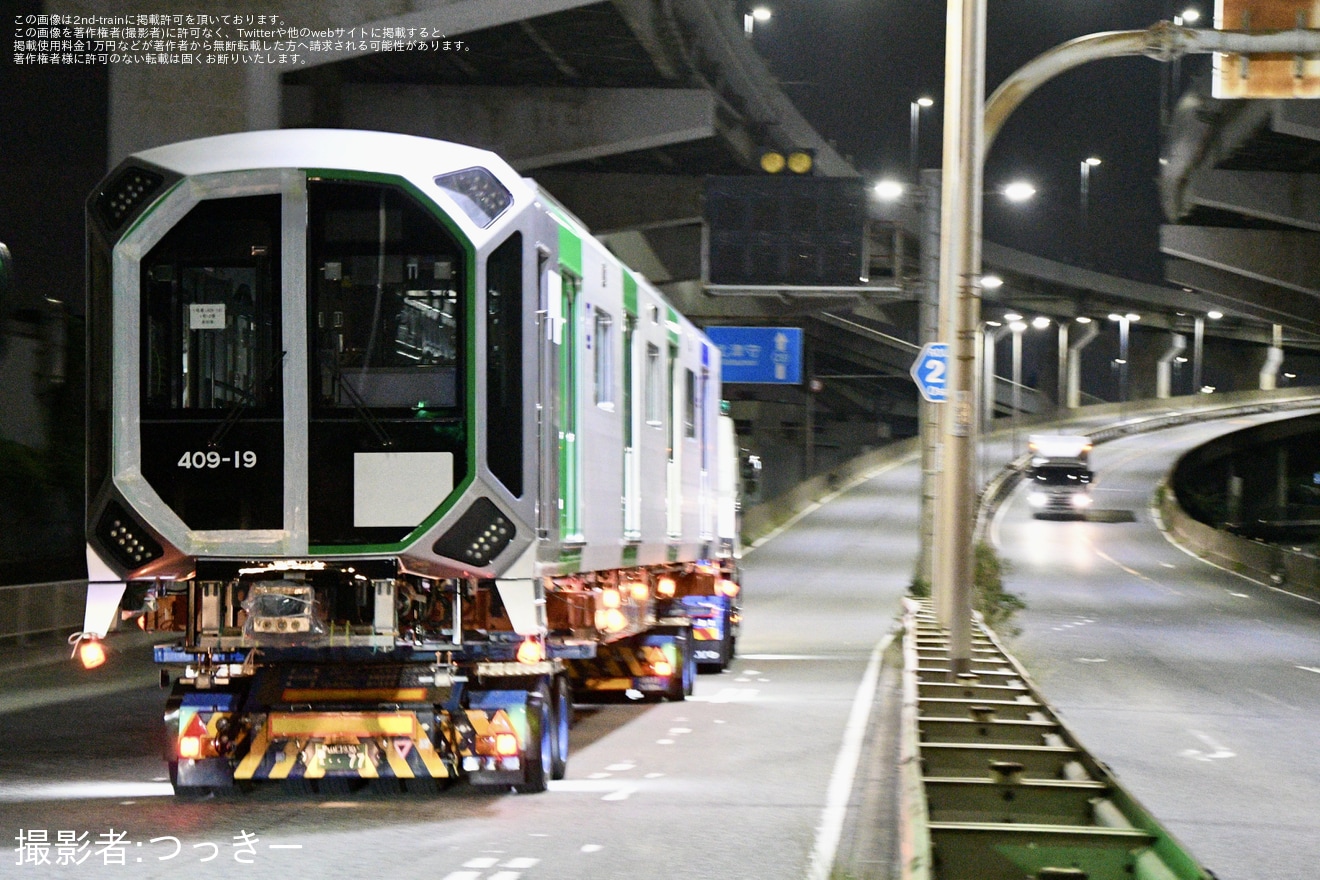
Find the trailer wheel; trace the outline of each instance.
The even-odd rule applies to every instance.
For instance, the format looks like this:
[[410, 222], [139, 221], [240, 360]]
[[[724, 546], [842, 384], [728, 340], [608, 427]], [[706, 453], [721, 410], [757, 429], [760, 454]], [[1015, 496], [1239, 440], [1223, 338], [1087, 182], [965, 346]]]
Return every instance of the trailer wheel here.
[[677, 653], [677, 674], [672, 678], [664, 696], [671, 701], [682, 701], [692, 694], [696, 669], [695, 656], [691, 628], [684, 631], [675, 641]]
[[548, 694], [544, 686], [529, 695], [527, 706], [528, 743], [523, 756], [525, 781], [513, 787], [519, 793], [544, 793], [553, 774], [553, 730], [551, 722]]
[[551, 744], [552, 748], [552, 765], [551, 779], [558, 780], [565, 778], [570, 746], [570, 728], [572, 713], [571, 685], [566, 676], [555, 676], [552, 687], [553, 693], [551, 722], [553, 733]]

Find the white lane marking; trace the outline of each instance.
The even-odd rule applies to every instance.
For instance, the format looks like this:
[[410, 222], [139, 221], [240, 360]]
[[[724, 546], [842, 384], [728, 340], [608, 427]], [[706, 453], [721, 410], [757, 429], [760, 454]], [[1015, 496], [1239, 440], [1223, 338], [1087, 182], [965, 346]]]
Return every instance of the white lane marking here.
[[679, 735], [688, 733], [692, 732], [691, 728], [681, 727], [674, 727], [669, 729], [668, 733], [672, 735]]
[[854, 699], [844, 734], [842, 745], [837, 755], [827, 791], [827, 798], [809, 861], [808, 880], [826, 880], [831, 875], [870, 715], [877, 687], [882, 655], [894, 637], [888, 635], [874, 647]]
[[481, 871], [456, 871], [446, 875], [442, 880], [478, 880], [481, 874]]
[[173, 788], [168, 782], [156, 783], [103, 781], [105, 782], [63, 782], [47, 783], [9, 782], [0, 787], [0, 803], [18, 803], [51, 800], [96, 799], [107, 798], [143, 798], [157, 796], [173, 796]]
[[1320, 668], [1299, 665], [1295, 668], [1315, 673], [1320, 674]]
[[521, 871], [500, 871], [490, 875], [489, 880], [518, 880], [521, 876]]
[[580, 849], [581, 852], [586, 853], [593, 853], [601, 851], [604, 849], [603, 845], [593, 844], [585, 844]]
[[759, 689], [745, 688], [724, 688], [710, 696], [693, 695], [686, 698], [690, 701], [718, 703], [741, 702], [754, 701], [759, 693]]
[[626, 799], [638, 790], [637, 785], [626, 785], [600, 798], [604, 801], [621, 801]]
[[499, 860], [498, 858], [483, 857], [471, 859], [464, 863], [463, 867], [468, 868], [483, 869], [495, 866]]
[[525, 870], [533, 867], [541, 861], [537, 858], [525, 857], [517, 857], [504, 862], [500, 867], [508, 869]]
[[671, 745], [675, 742], [673, 739], [664, 738], [656, 740], [657, 745]]
[[1181, 752], [1181, 756], [1204, 762], [1210, 762], [1221, 759], [1235, 757], [1236, 753], [1216, 741], [1208, 735], [1196, 730], [1188, 731], [1212, 751], [1204, 752], [1198, 749], [1186, 749]]
[[1075, 659], [1077, 662], [1086, 663], [1104, 663], [1108, 661], [1104, 658], [1082, 658], [1080, 657]]
[[635, 768], [635, 762], [622, 762], [608, 765], [605, 769], [610, 772], [625, 772]]

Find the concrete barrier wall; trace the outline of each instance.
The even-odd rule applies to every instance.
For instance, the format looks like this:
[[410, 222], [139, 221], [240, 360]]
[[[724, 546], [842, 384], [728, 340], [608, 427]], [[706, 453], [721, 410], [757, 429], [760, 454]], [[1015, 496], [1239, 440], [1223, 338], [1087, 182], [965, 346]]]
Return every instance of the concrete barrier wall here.
[[1312, 552], [1247, 538], [1210, 526], [1191, 517], [1181, 506], [1172, 487], [1166, 484], [1159, 489], [1158, 508], [1163, 527], [1173, 540], [1199, 557], [1229, 570], [1316, 600], [1320, 600], [1320, 559]]
[[55, 633], [72, 633], [82, 628], [86, 595], [86, 580], [77, 580], [26, 585], [0, 586], [0, 639], [16, 641], [21, 644], [24, 639]]

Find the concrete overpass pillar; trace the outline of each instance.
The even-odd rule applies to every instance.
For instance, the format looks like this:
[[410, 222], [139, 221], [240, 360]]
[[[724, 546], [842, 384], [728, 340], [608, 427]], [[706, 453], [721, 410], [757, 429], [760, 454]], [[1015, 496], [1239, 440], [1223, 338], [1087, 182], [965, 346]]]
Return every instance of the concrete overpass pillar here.
[[1267, 351], [1265, 362], [1261, 369], [1259, 376], [1259, 390], [1271, 390], [1277, 388], [1277, 376], [1284, 357], [1282, 345], [1282, 325], [1273, 324], [1273, 343]]
[[1183, 334], [1175, 333], [1171, 335], [1170, 346], [1160, 357], [1157, 364], [1156, 383], [1156, 399], [1165, 399], [1171, 397], [1171, 387], [1172, 365], [1174, 361], [1186, 348], [1186, 338]]
[[1082, 350], [1095, 339], [1099, 332], [1097, 324], [1093, 321], [1083, 324], [1082, 336], [1069, 344], [1067, 356], [1067, 391], [1066, 404], [1069, 409], [1077, 409], [1080, 405], [1080, 359]]

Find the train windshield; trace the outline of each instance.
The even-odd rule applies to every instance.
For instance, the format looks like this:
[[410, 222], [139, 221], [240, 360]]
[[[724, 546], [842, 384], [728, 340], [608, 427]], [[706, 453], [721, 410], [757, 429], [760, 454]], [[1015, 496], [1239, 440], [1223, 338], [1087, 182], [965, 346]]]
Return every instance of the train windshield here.
[[433, 411], [458, 407], [462, 340], [463, 252], [439, 220], [399, 188], [371, 183], [311, 180], [308, 189], [309, 309], [313, 406], [323, 408], [407, 409]]
[[279, 196], [203, 200], [151, 250], [142, 263], [143, 351], [143, 401], [146, 412], [161, 415], [170, 412], [226, 409], [237, 406], [276, 411], [280, 402], [278, 375], [280, 361], [279, 306]]

